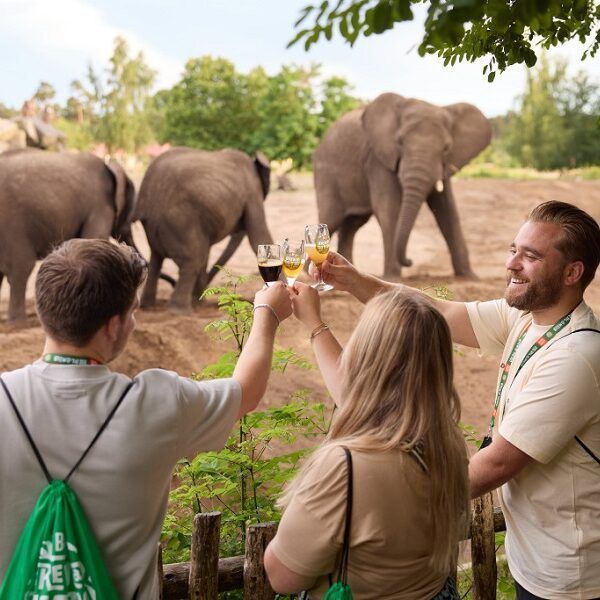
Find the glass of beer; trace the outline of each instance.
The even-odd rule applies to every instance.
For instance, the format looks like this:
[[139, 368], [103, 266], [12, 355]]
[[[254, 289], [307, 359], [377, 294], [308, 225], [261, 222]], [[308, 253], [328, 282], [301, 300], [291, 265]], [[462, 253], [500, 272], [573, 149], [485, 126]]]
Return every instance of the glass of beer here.
[[257, 260], [260, 273], [266, 285], [269, 286], [273, 285], [279, 278], [282, 268], [282, 257], [281, 246], [277, 244], [264, 244], [262, 245], [258, 245], [257, 252]]
[[324, 262], [327, 257], [329, 251], [330, 239], [328, 228], [326, 224], [305, 225], [305, 244], [304, 246], [307, 257], [316, 265], [319, 270], [320, 280], [318, 283], [313, 285], [318, 291], [327, 291], [334, 288], [323, 281], [320, 265]]
[[289, 286], [293, 286], [295, 281], [302, 270], [305, 262], [304, 255], [304, 241], [290, 240], [286, 238], [283, 243], [283, 272]]

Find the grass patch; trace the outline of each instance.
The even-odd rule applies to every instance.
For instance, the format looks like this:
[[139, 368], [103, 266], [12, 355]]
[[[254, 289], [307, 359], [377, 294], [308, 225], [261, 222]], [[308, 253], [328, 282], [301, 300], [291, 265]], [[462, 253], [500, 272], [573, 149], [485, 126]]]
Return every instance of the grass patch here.
[[[497, 559], [497, 584], [496, 588], [497, 592], [497, 600], [514, 600], [515, 596], [514, 581], [511, 575], [505, 558], [500, 556]], [[459, 564], [458, 575], [458, 590], [460, 595], [463, 600], [472, 600], [472, 569], [461, 569]]]
[[577, 181], [578, 180], [596, 180], [600, 179], [600, 166], [595, 166], [566, 170], [540, 171], [531, 168], [515, 167], [504, 167], [496, 165], [492, 163], [476, 163], [467, 165], [456, 174], [456, 179], [467, 179], [484, 178], [510, 180], [549, 180], [564, 179]]

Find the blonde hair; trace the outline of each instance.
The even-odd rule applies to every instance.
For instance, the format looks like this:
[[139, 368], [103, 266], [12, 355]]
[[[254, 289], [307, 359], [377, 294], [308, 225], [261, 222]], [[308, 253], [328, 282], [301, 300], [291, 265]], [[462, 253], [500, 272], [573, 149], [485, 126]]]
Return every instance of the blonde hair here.
[[[341, 364], [343, 401], [324, 443], [308, 460], [303, 471], [316, 460], [321, 451], [335, 444], [366, 452], [382, 452], [400, 448], [408, 452], [419, 452], [423, 457], [431, 484], [431, 500], [429, 504], [434, 549], [429, 561], [434, 568], [451, 570], [464, 526], [464, 519], [469, 509], [469, 498], [466, 447], [458, 423], [460, 416], [460, 402], [453, 384], [453, 349], [448, 324], [426, 297], [397, 289], [377, 296], [369, 302], [342, 355]], [[302, 476], [301, 472], [282, 499], [282, 505], [287, 504]]]

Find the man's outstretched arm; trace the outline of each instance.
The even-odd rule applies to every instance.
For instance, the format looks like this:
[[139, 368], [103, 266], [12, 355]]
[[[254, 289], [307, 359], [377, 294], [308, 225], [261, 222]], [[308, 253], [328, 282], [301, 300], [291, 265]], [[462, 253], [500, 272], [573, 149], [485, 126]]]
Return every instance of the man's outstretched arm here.
[[[416, 293], [425, 295], [445, 318], [450, 328], [453, 341], [466, 346], [478, 348], [479, 345], [469, 318], [466, 306], [463, 302], [448, 301], [432, 298], [417, 289], [401, 284], [396, 284], [382, 280], [372, 275], [360, 272], [348, 261], [338, 253], [330, 251], [327, 259], [321, 266], [324, 281], [333, 285], [335, 289], [349, 292], [362, 302], [365, 303], [377, 294], [400, 287], [410, 293]], [[316, 269], [311, 266], [311, 273], [316, 273]]]
[[240, 385], [242, 389], [242, 398], [238, 418], [255, 409], [265, 392], [271, 369], [274, 339], [279, 322], [290, 316], [292, 309], [291, 300], [286, 286], [280, 281], [271, 287], [257, 292], [255, 299], [255, 308], [259, 305], [268, 305], [255, 309], [252, 329], [234, 370], [233, 377]]

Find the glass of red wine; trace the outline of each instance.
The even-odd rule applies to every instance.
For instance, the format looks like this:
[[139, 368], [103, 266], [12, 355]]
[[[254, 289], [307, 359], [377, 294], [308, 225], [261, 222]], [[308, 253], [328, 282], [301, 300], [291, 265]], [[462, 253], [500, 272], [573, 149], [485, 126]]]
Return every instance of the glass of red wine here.
[[281, 272], [283, 263], [281, 246], [277, 244], [260, 244], [257, 249], [257, 260], [260, 273], [266, 285], [269, 286], [273, 285], [279, 279]]

